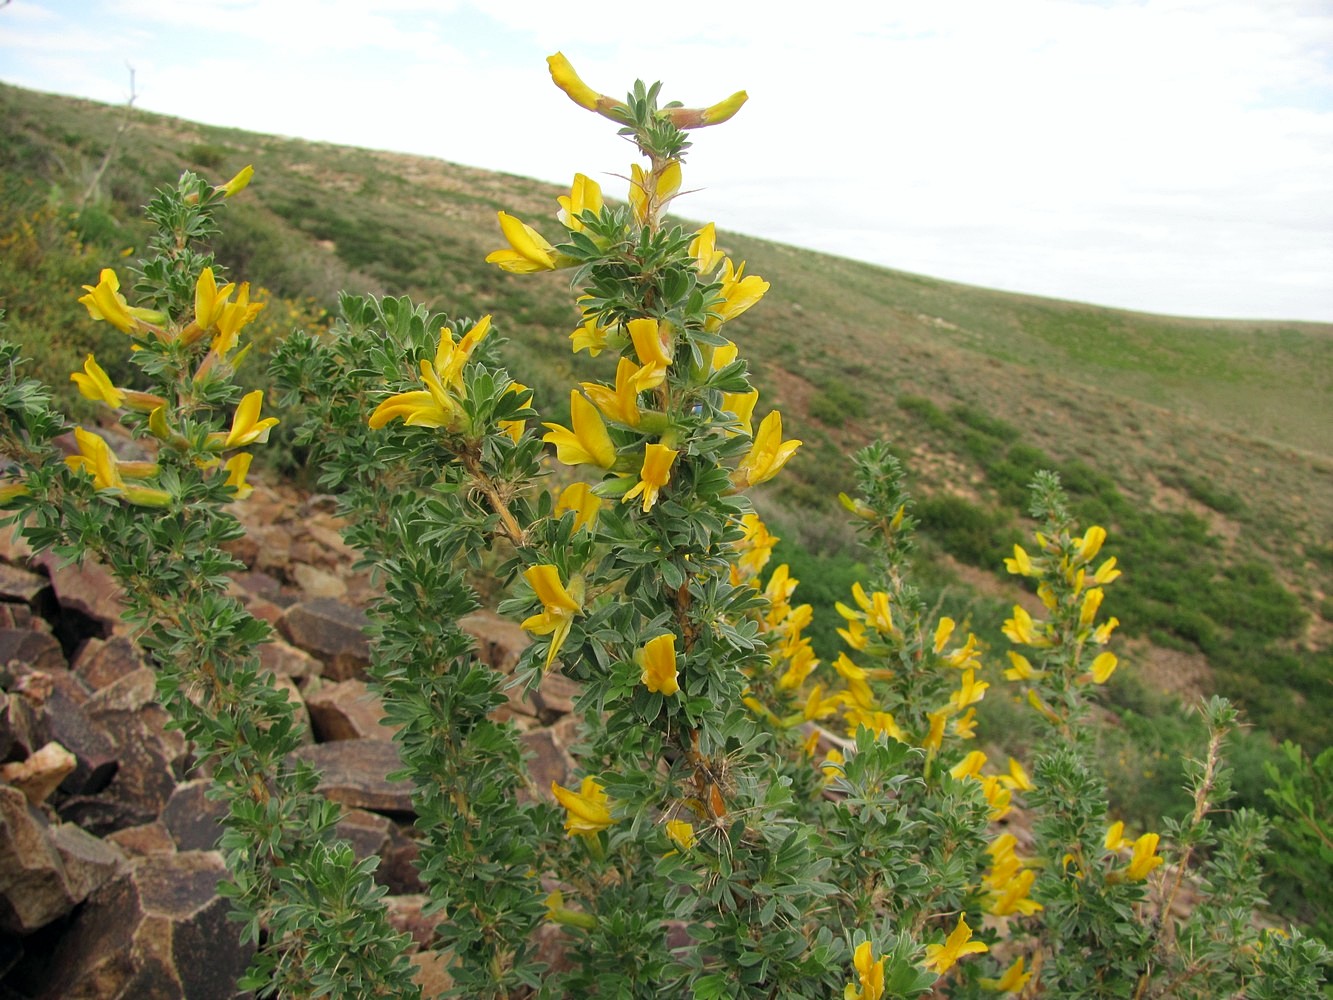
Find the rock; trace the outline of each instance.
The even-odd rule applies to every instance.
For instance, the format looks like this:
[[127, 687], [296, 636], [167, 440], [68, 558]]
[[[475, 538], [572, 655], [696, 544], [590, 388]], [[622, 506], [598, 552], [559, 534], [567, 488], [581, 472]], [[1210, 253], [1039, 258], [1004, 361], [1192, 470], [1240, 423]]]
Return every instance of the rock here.
[[167, 714], [158, 704], [142, 701], [150, 695], [151, 670], [124, 677], [91, 697], [86, 708], [90, 719], [104, 730], [114, 745], [118, 767], [112, 780], [98, 796], [74, 796], [60, 805], [60, 815], [102, 836], [122, 826], [149, 823], [159, 815], [189, 764], [185, 742], [178, 730], [166, 731]]
[[410, 960], [417, 970], [412, 979], [419, 986], [423, 997], [436, 997], [453, 988], [453, 980], [448, 970], [454, 962], [451, 950], [419, 952], [410, 956]]
[[68, 998], [189, 998], [193, 1000], [230, 1000], [235, 994], [235, 983], [250, 959], [250, 948], [240, 946], [238, 926], [226, 919], [230, 904], [217, 894], [217, 885], [226, 874], [221, 857], [214, 852], [189, 852], [139, 858], [122, 875], [93, 892], [46, 963], [23, 963], [27, 989], [40, 1000]]
[[322, 668], [320, 661], [308, 653], [275, 636], [258, 648], [261, 667], [280, 676], [301, 679], [319, 676]]
[[64, 611], [80, 614], [91, 620], [95, 628], [89, 630], [106, 637], [126, 627], [121, 623], [124, 609], [121, 588], [105, 567], [89, 558], [81, 564], [60, 564], [60, 558], [45, 552], [37, 561], [50, 573], [50, 581], [59, 604]]
[[461, 629], [473, 638], [476, 643], [479, 658], [497, 670], [507, 674], [511, 673], [523, 651], [531, 642], [531, 637], [515, 623], [487, 611], [479, 611], [459, 619], [458, 623]]
[[159, 820], [144, 824], [120, 828], [108, 834], [104, 839], [122, 849], [128, 856], [143, 856], [153, 854], [174, 853], [176, 849], [174, 842], [164, 823]]
[[17, 789], [0, 785], [0, 929], [10, 933], [24, 934], [32, 932], [69, 912], [76, 903], [70, 896], [60, 855], [48, 834], [48, 827], [43, 817], [32, 809], [25, 795]]
[[41, 593], [50, 587], [50, 581], [46, 577], [6, 563], [0, 563], [0, 601], [32, 605]]
[[0, 759], [14, 758], [24, 759], [48, 740], [48, 729], [45, 718], [27, 697], [17, 694], [0, 692]]
[[213, 785], [210, 779], [196, 779], [178, 785], [162, 811], [161, 822], [178, 851], [207, 851], [215, 849], [224, 830], [223, 823], [229, 811], [225, 801], [208, 799], [206, 792]]
[[323, 684], [306, 693], [305, 702], [316, 737], [321, 742], [355, 739], [370, 739], [391, 740], [397, 728], [380, 725], [385, 713], [380, 697], [372, 692], [364, 681], [352, 679], [332, 684]]
[[63, 691], [55, 691], [44, 707], [49, 738], [58, 742], [76, 757], [76, 766], [61, 784], [61, 790], [69, 794], [96, 794], [103, 790], [114, 776], [119, 766], [114, 744], [103, 727], [93, 721], [85, 710], [86, 700], [81, 705]]
[[426, 947], [432, 942], [435, 934], [435, 927], [439, 919], [438, 915], [424, 915], [423, 910], [430, 904], [430, 896], [423, 894], [391, 895], [385, 898], [386, 914], [388, 921], [396, 931], [408, 933], [412, 938], [415, 946], [414, 950]]
[[156, 673], [147, 667], [141, 667], [118, 678], [99, 690], [89, 698], [84, 707], [90, 716], [116, 711], [123, 712], [135, 712], [154, 702], [156, 697]]
[[308, 598], [323, 598], [340, 599], [347, 595], [347, 586], [340, 577], [335, 574], [304, 562], [295, 562], [291, 567], [291, 574], [295, 583]]
[[96, 837], [74, 824], [62, 823], [51, 828], [50, 839], [61, 859], [70, 896], [78, 904], [125, 868], [128, 863], [127, 855], [116, 845]]
[[538, 688], [531, 693], [532, 700], [538, 711], [538, 717], [544, 722], [549, 724], [564, 716], [571, 714], [574, 710], [574, 699], [581, 690], [581, 686], [576, 682], [558, 673], [549, 673], [543, 677]]
[[363, 631], [369, 621], [362, 610], [329, 598], [314, 598], [296, 604], [287, 609], [280, 624], [281, 631], [292, 644], [313, 654], [325, 664], [323, 675], [337, 681], [362, 676], [369, 664], [369, 641]]
[[0, 628], [0, 665], [18, 661], [37, 671], [63, 670], [66, 666], [65, 656], [59, 642], [51, 634], [26, 628]]
[[23, 793], [31, 805], [40, 806], [75, 768], [77, 763], [76, 757], [57, 742], [49, 742], [23, 761], [0, 765], [0, 779]]
[[94, 691], [108, 686], [121, 678], [147, 667], [142, 654], [132, 640], [125, 636], [115, 636], [110, 639], [90, 638], [76, 652], [70, 665], [75, 674]]
[[402, 769], [402, 764], [394, 744], [380, 740], [354, 739], [297, 748], [290, 756], [293, 760], [304, 760], [320, 772], [319, 790], [330, 799], [348, 806], [389, 813], [409, 813], [413, 811], [411, 800], [412, 784], [408, 781], [389, 781], [385, 775]]
[[521, 734], [520, 741], [525, 753], [528, 771], [534, 785], [543, 797], [550, 798], [549, 790], [553, 781], [567, 786], [575, 765], [573, 759], [558, 743], [549, 729], [541, 729]]

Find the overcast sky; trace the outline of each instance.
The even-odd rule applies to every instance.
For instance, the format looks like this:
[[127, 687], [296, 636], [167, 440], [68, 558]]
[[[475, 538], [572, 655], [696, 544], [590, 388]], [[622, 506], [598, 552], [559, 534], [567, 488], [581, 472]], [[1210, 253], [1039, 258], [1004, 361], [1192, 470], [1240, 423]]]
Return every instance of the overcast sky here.
[[698, 132], [685, 169], [685, 187], [702, 189], [677, 204], [681, 214], [729, 229], [940, 278], [1147, 311], [1188, 315], [1333, 321], [1333, 0], [892, 0], [810, 3], [674, 0], [650, 3], [505, 0], [14, 0], [0, 9], [0, 81], [40, 90], [123, 103], [134, 67], [139, 108], [242, 129], [426, 155], [566, 184], [580, 170], [619, 196], [633, 152], [610, 123], [571, 104], [550, 82], [544, 56], [561, 49], [590, 86], [620, 97], [637, 77], [665, 81], [665, 97], [700, 106], [746, 88], [751, 101], [731, 123]]

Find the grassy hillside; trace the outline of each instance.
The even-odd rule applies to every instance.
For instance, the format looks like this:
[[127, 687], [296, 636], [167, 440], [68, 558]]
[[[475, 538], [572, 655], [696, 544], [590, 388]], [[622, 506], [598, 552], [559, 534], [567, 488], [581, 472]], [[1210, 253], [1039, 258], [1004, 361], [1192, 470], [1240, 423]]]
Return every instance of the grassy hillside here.
[[[1239, 699], [1260, 726], [1315, 747], [1330, 742], [1333, 606], [1325, 585], [1333, 560], [1333, 324], [1171, 319], [967, 287], [736, 235], [721, 237], [727, 251], [773, 283], [770, 295], [739, 324], [767, 406], [781, 406], [788, 433], [807, 441], [785, 477], [761, 500], [802, 580], [806, 600], [844, 594], [858, 558], [833, 497], [850, 484], [849, 452], [875, 437], [887, 437], [906, 461], [919, 499], [932, 580], [979, 619], [1023, 594], [997, 567], [1023, 526], [1024, 484], [1039, 466], [1060, 469], [1084, 516], [1105, 522], [1127, 576], [1109, 597], [1133, 642], [1125, 677], [1113, 692], [1123, 708], [1142, 704], [1142, 689], [1186, 695], [1214, 689]], [[217, 254], [236, 276], [266, 287], [275, 298], [260, 333], [271, 338], [334, 309], [338, 289], [406, 294], [457, 314], [494, 313], [514, 362], [544, 404], [558, 411], [573, 379], [589, 377], [586, 356], [572, 357], [566, 337], [576, 323], [561, 273], [514, 278], [482, 262], [501, 242], [494, 214], [502, 207], [541, 227], [555, 210], [556, 187], [417, 157], [258, 135], [1, 87], [0, 193], [4, 193], [0, 295], [14, 336], [51, 364], [45, 376], [58, 383], [102, 333], [87, 323], [71, 292], [144, 238], [138, 206], [187, 167], [220, 181], [253, 162], [257, 181], [227, 212]]]

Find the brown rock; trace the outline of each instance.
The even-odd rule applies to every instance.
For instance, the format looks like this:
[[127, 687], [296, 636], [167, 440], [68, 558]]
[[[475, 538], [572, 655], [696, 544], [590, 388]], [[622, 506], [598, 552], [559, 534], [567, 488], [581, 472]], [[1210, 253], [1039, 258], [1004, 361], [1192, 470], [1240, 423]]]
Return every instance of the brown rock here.
[[6, 563], [0, 563], [0, 601], [21, 603], [31, 605], [43, 591], [50, 587], [50, 581], [46, 577]]
[[305, 702], [316, 738], [322, 742], [353, 739], [370, 739], [391, 740], [397, 728], [380, 725], [385, 713], [381, 700], [364, 681], [353, 679], [331, 684], [325, 683], [305, 693]]
[[294, 562], [290, 570], [293, 580], [307, 598], [320, 598], [341, 599], [347, 595], [347, 586], [340, 577], [333, 573], [305, 562]]
[[24, 759], [48, 739], [48, 729], [45, 719], [26, 697], [16, 694], [10, 694], [0, 691], [0, 760], [15, 759]]
[[225, 801], [209, 799], [206, 793], [213, 783], [207, 779], [196, 779], [178, 785], [162, 811], [161, 821], [178, 851], [207, 851], [215, 849], [224, 829], [223, 824], [228, 812]]
[[76, 903], [81, 902], [102, 885], [121, 872], [128, 863], [127, 855], [116, 845], [95, 837], [75, 824], [63, 823], [50, 828], [50, 839], [61, 859], [70, 896]]
[[235, 982], [248, 964], [250, 949], [241, 947], [237, 927], [227, 919], [229, 904], [216, 893], [218, 882], [227, 875], [220, 856], [213, 852], [187, 852], [139, 858], [126, 872], [91, 895], [43, 968], [27, 970], [28, 988], [42, 1000], [69, 998], [190, 998], [194, 1000], [230, 1000], [235, 994]]
[[61, 858], [49, 836], [46, 820], [33, 809], [20, 790], [0, 785], [0, 929], [10, 933], [30, 933], [69, 912], [77, 902], [71, 898]]
[[66, 661], [59, 642], [49, 634], [27, 628], [0, 628], [0, 664], [18, 661], [40, 671], [62, 670], [66, 668]]
[[380, 740], [358, 739], [319, 744], [299, 748], [290, 755], [293, 759], [306, 761], [320, 772], [319, 790], [330, 799], [344, 805], [388, 813], [409, 813], [413, 811], [411, 800], [412, 784], [407, 781], [389, 781], [385, 775], [402, 769], [402, 764], [394, 744]]
[[104, 837], [105, 841], [113, 843], [129, 855], [140, 856], [175, 852], [175, 844], [164, 823], [159, 820], [136, 826], [130, 826], [115, 830]]
[[77, 676], [93, 690], [101, 689], [130, 674], [147, 667], [142, 654], [132, 640], [125, 636], [115, 636], [110, 639], [90, 638], [76, 652], [70, 665]]
[[156, 673], [147, 667], [142, 667], [118, 678], [96, 692], [89, 698], [84, 707], [90, 716], [112, 711], [135, 712], [156, 700]]
[[412, 938], [416, 949], [425, 948], [431, 943], [435, 935], [435, 928], [439, 918], [436, 914], [426, 915], [422, 912], [430, 904], [430, 896], [423, 894], [391, 895], [385, 898], [386, 914], [388, 921], [396, 931], [408, 933]]
[[531, 637], [515, 623], [487, 611], [479, 611], [459, 619], [458, 623], [461, 629], [472, 637], [476, 643], [479, 658], [503, 673], [511, 673], [523, 651], [531, 642]]
[[95, 794], [104, 789], [114, 776], [119, 765], [114, 744], [104, 728], [90, 718], [85, 708], [86, 702], [79, 703], [62, 691], [55, 691], [45, 706], [47, 730], [51, 739], [57, 741], [76, 757], [76, 766], [60, 786], [68, 794]]
[[[150, 703], [138, 708], [120, 707], [137, 704], [145, 692], [131, 682], [134, 675], [129, 675], [93, 696], [88, 705], [90, 719], [104, 729], [114, 745], [118, 767], [114, 777], [98, 796], [73, 796], [59, 806], [63, 817], [101, 835], [124, 826], [146, 823], [156, 818], [172, 794], [188, 763], [184, 739], [178, 731], [166, 731], [167, 714], [160, 706]], [[101, 705], [93, 705], [109, 693]]]
[[417, 970], [412, 979], [419, 986], [423, 997], [436, 997], [453, 988], [453, 981], [448, 969], [453, 965], [453, 956], [451, 950], [419, 952], [410, 956], [410, 960]]
[[59, 558], [47, 552], [37, 560], [47, 569], [58, 602], [62, 608], [83, 614], [95, 623], [104, 637], [122, 629], [123, 603], [121, 588], [106, 568], [90, 559], [80, 564], [60, 565]]
[[549, 724], [574, 711], [574, 699], [581, 690], [581, 686], [576, 682], [558, 673], [549, 673], [543, 677], [537, 690], [531, 693], [533, 702], [538, 710], [538, 717]]
[[0, 779], [23, 793], [31, 805], [40, 806], [75, 768], [77, 762], [75, 756], [57, 742], [49, 742], [23, 761], [0, 765]]
[[278, 675], [299, 679], [319, 676], [322, 669], [322, 663], [313, 656], [276, 636], [258, 647], [261, 667]]
[[572, 758], [556, 740], [549, 729], [540, 729], [521, 734], [520, 742], [527, 757], [528, 772], [534, 785], [543, 796], [548, 796], [552, 781], [567, 786], [575, 765]]
[[369, 642], [363, 631], [369, 621], [362, 610], [329, 598], [314, 598], [296, 604], [286, 610], [280, 625], [283, 634], [294, 645], [318, 657], [325, 664], [324, 675], [334, 680], [344, 680], [363, 675], [369, 663]]

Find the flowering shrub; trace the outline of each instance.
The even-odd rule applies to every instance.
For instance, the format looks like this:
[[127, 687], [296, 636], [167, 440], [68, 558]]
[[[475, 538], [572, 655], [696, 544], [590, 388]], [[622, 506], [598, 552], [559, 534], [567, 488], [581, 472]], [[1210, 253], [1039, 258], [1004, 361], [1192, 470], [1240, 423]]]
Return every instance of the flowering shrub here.
[[[1329, 955], [1316, 939], [1254, 930], [1263, 822], [1247, 814], [1219, 835], [1207, 819], [1227, 792], [1222, 746], [1236, 715], [1220, 700], [1205, 707], [1214, 737], [1194, 776], [1191, 820], [1132, 840], [1109, 817], [1089, 756], [1090, 695], [1117, 667], [1103, 599], [1120, 572], [1101, 552], [1107, 531], [1073, 526], [1053, 475], [1033, 484], [1036, 546], [1005, 561], [1011, 572], [1035, 582], [1041, 617], [1020, 604], [1007, 624], [1008, 670], [1047, 729], [1030, 761], [993, 764], [977, 745], [976, 705], [996, 683], [977, 637], [927, 606], [912, 583], [912, 506], [898, 462], [879, 444], [857, 455], [859, 496], [841, 498], [876, 558], [875, 574], [838, 606], [846, 651], [821, 664], [804, 633], [811, 620], [746, 493], [779, 474], [798, 448], [775, 409], [762, 414], [735, 331], [769, 286], [719, 249], [712, 223], [692, 232], [669, 220], [692, 131], [729, 120], [746, 101], [743, 92], [705, 109], [659, 103], [659, 86], [638, 83], [623, 102], [588, 88], [559, 53], [549, 59], [553, 80], [579, 105], [611, 120], [638, 148], [625, 204], [608, 203], [594, 180], [577, 174], [548, 231], [500, 211], [502, 246], [486, 259], [514, 275], [568, 270], [580, 319], [571, 352], [615, 357], [615, 376], [571, 388], [567, 422], [541, 421], [538, 398], [497, 363], [498, 322], [439, 316], [404, 299], [342, 296], [341, 318], [327, 334], [295, 333], [273, 351], [280, 412], [348, 516], [347, 538], [379, 572], [385, 592], [372, 610], [373, 676], [416, 794], [421, 860], [457, 996], [909, 997], [1014, 994], [1057, 997], [1311, 995]], [[285, 761], [295, 737], [287, 700], [255, 669], [253, 651], [266, 630], [222, 593], [229, 561], [216, 547], [238, 531], [226, 508], [245, 494], [249, 454], [279, 418], [263, 417], [263, 392], [244, 395], [233, 383], [241, 332], [262, 307], [194, 247], [248, 175], [213, 189], [189, 173], [148, 208], [160, 233], [128, 299], [109, 269], [83, 299], [90, 315], [126, 333], [143, 389], [116, 387], [91, 355], [74, 382], [156, 449], [156, 461], [122, 461], [95, 432], [77, 430], [78, 454], [59, 462], [50, 442], [64, 427], [39, 386], [12, 375], [0, 391], [6, 452], [21, 470], [4, 489], [34, 545], [103, 558], [128, 588], [131, 616], [159, 667], [161, 698], [195, 744], [231, 810], [224, 841], [242, 933], [265, 944], [243, 985], [277, 996], [413, 996], [401, 938], [388, 928], [366, 865], [330, 835], [338, 810], [314, 794], [314, 775]], [[499, 607], [533, 637], [511, 681], [529, 687], [555, 669], [580, 682], [576, 783], [533, 788], [514, 727], [493, 718], [511, 680], [479, 661], [457, 619], [479, 605], [466, 576], [488, 556], [511, 589]], [[1207, 900], [1183, 920], [1171, 908], [1184, 878], [1202, 878]], [[560, 929], [561, 960], [548, 968], [536, 957], [535, 932], [548, 922]], [[542, 487], [552, 459], [578, 477], [558, 492]], [[1021, 805], [1033, 823], [1030, 843], [1008, 827]]]

